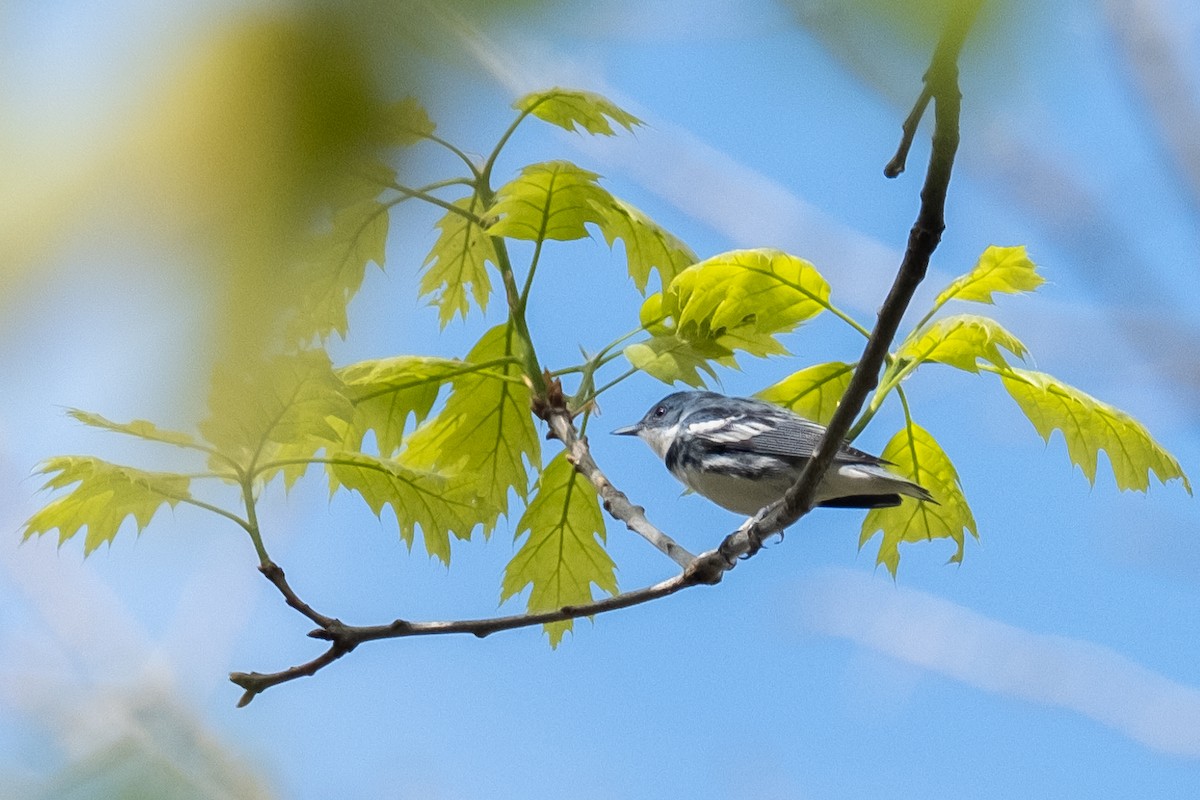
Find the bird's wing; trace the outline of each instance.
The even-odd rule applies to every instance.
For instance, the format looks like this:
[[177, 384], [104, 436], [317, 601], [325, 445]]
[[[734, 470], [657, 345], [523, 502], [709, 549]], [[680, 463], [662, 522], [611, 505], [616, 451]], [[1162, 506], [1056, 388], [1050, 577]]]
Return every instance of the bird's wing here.
[[[683, 423], [694, 441], [713, 451], [742, 451], [770, 455], [789, 460], [811, 458], [825, 431], [824, 427], [778, 407], [763, 404], [752, 414], [729, 413], [729, 409], [705, 409], [689, 414]], [[835, 459], [835, 463], [848, 463], [878, 465], [886, 463], [882, 459], [843, 443]]]

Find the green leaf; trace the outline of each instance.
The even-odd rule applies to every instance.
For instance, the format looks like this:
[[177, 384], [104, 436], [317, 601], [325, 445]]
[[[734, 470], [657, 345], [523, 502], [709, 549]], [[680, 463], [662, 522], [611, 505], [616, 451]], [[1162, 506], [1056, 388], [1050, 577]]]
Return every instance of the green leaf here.
[[1089, 482], [1094, 485], [1100, 449], [1107, 453], [1117, 486], [1122, 490], [1148, 491], [1151, 471], [1163, 483], [1173, 479], [1180, 479], [1186, 491], [1191, 494], [1190, 482], [1174, 457], [1155, 441], [1142, 425], [1125, 413], [1043, 373], [1018, 369], [1011, 369], [1001, 374], [1003, 384], [1042, 437], [1048, 442], [1054, 430], [1062, 431], [1070, 460], [1082, 469]]
[[705, 383], [699, 372], [704, 372], [715, 380], [717, 376], [709, 360], [721, 360], [727, 363], [732, 359], [732, 351], [725, 349], [722, 357], [717, 352], [715, 344], [691, 343], [672, 336], [654, 336], [645, 341], [634, 343], [624, 348], [623, 353], [632, 366], [668, 384], [679, 382], [698, 388], [704, 388]]
[[107, 419], [100, 415], [76, 409], [68, 409], [67, 414], [83, 424], [144, 439], [192, 449], [196, 449], [201, 447], [194, 437], [186, 433], [163, 429], [146, 420], [134, 420], [128, 423], [117, 423]]
[[411, 549], [417, 527], [421, 528], [427, 553], [448, 565], [450, 560], [450, 533], [461, 539], [468, 539], [478, 517], [471, 493], [444, 476], [411, 468], [398, 461], [379, 458], [361, 453], [336, 451], [326, 454], [325, 461], [331, 484], [331, 493], [339, 488], [358, 492], [376, 515], [381, 516], [385, 506], [390, 506], [397, 520], [401, 538]]
[[[260, 362], [219, 365], [214, 374], [209, 401], [209, 416], [200, 426], [201, 434], [222, 454], [246, 470], [272, 460], [305, 457], [326, 446], [340, 444], [354, 412], [341, 381], [333, 371], [328, 355], [322, 350], [313, 350], [287, 356], [279, 356]], [[304, 469], [288, 470], [289, 486]]]
[[633, 126], [643, 124], [641, 120], [625, 111], [601, 95], [591, 92], [557, 88], [528, 94], [518, 99], [513, 105], [515, 109], [527, 112], [543, 120], [573, 132], [580, 128], [592, 134], [615, 135], [609, 119], [631, 131]]
[[345, 444], [359, 450], [367, 431], [374, 431], [379, 454], [389, 458], [400, 448], [409, 419], [418, 424], [427, 417], [443, 386], [451, 376], [471, 368], [459, 360], [412, 356], [401, 356], [385, 359], [362, 361], [338, 370], [337, 374], [345, 386], [346, 395], [355, 409]]
[[496, 201], [486, 216], [498, 218], [488, 229], [488, 234], [530, 241], [553, 240], [572, 240], [588, 237], [586, 222], [602, 226], [606, 220], [606, 209], [613, 204], [612, 196], [597, 183], [598, 175], [564, 160], [532, 164], [523, 168], [519, 177], [499, 188]]
[[[511, 363], [488, 372], [461, 375], [451, 380], [452, 390], [442, 411], [409, 435], [400, 460], [413, 468], [451, 475], [468, 484], [475, 498], [476, 521], [490, 534], [500, 515], [508, 513], [509, 492], [514, 491], [523, 500], [529, 495], [528, 465], [540, 466], [540, 443], [530, 410], [530, 390], [519, 378], [521, 371], [517, 364]], [[517, 341], [510, 333], [507, 325], [499, 325], [486, 333], [466, 357], [469, 363], [482, 363], [516, 355]]]
[[384, 137], [386, 142], [405, 147], [409, 146], [431, 135], [435, 129], [435, 125], [426, 111], [415, 98], [409, 97], [390, 105], [384, 113]]
[[781, 381], [757, 393], [756, 397], [788, 408], [806, 418], [826, 425], [832, 417], [850, 382], [855, 365], [843, 362], [830, 362], [812, 366], [794, 373]]
[[[475, 222], [459, 213], [448, 212], [435, 224], [441, 231], [424, 264], [426, 268], [420, 284], [420, 295], [433, 295], [432, 303], [439, 307], [439, 324], [444, 328], [458, 313], [464, 320], [470, 307], [468, 292], [480, 309], [486, 312], [491, 286], [487, 263], [498, 264], [498, 259], [494, 244], [489, 234]], [[453, 206], [477, 215], [481, 210], [479, 198], [472, 196], [454, 201]]]
[[958, 547], [950, 562], [961, 563], [964, 547], [964, 528], [978, 539], [975, 520], [963, 494], [957, 472], [948, 456], [926, 430], [911, 422], [896, 434], [883, 450], [882, 458], [892, 463], [889, 468], [925, 487], [938, 503], [921, 502], [905, 496], [899, 506], [870, 510], [863, 523], [859, 543], [860, 548], [878, 532], [882, 531], [883, 535], [876, 563], [885, 565], [891, 574], [895, 576], [899, 561], [899, 543], [951, 537]]
[[786, 333], [830, 307], [828, 283], [810, 262], [777, 250], [760, 249], [733, 251], [715, 256], [688, 267], [673, 280], [663, 300], [663, 309], [674, 318], [678, 335], [685, 339], [714, 338], [722, 333], [738, 332], [745, 341], [758, 341], [758, 349], [777, 353], [784, 350], [774, 339], [775, 334]]
[[[830, 307], [828, 284], [810, 263], [777, 250], [736, 250], [696, 263], [677, 274], [666, 293], [647, 296], [639, 314], [643, 327], [654, 336], [651, 340], [626, 347], [625, 354], [632, 364], [667, 382], [681, 381], [696, 386], [703, 384], [698, 369], [712, 373], [711, 367], [702, 367], [699, 362], [705, 360], [736, 367], [735, 352], [740, 350], [760, 357], [788, 352], [776, 338]], [[681, 344], [672, 347], [671, 338]]]
[[636, 207], [614, 197], [610, 204], [604, 208], [605, 217], [600, 229], [611, 248], [619, 238], [624, 244], [629, 272], [639, 292], [645, 293], [651, 270], [657, 270], [663, 287], [667, 287], [679, 272], [697, 261], [697, 257], [686, 244], [654, 222]]
[[110, 463], [88, 456], [62, 456], [49, 459], [39, 466], [38, 473], [51, 476], [42, 489], [63, 489], [77, 483], [73, 489], [51, 501], [25, 522], [23, 539], [58, 529], [60, 545], [75, 536], [83, 527], [87, 528], [84, 546], [85, 556], [104, 543], [110, 543], [127, 517], [133, 516], [139, 534], [163, 504], [174, 507], [180, 500], [190, 499], [188, 477], [179, 475], [149, 472]]
[[315, 335], [323, 339], [335, 332], [344, 339], [348, 331], [347, 305], [361, 287], [368, 263], [373, 262], [383, 269], [389, 225], [388, 206], [374, 199], [368, 199], [342, 209], [334, 214], [330, 229], [309, 241], [302, 255], [297, 281], [302, 288], [298, 314], [288, 323], [288, 334], [293, 341], [306, 342]]
[[935, 302], [935, 308], [952, 299], [993, 304], [993, 292], [1020, 293], [1036, 290], [1045, 280], [1037, 273], [1037, 266], [1029, 259], [1025, 246], [1009, 247], [989, 246], [971, 271], [957, 278], [940, 293]]
[[[563, 452], [550, 461], [539, 480], [537, 491], [519, 521], [514, 539], [518, 541], [527, 533], [527, 538], [506, 568], [501, 589], [501, 603], [531, 586], [527, 610], [537, 612], [593, 602], [592, 584], [612, 596], [618, 592], [614, 563], [605, 550], [605, 525], [595, 489], [587, 479], [577, 473]], [[552, 647], [556, 647], [573, 623], [569, 620], [544, 625]]]
[[974, 373], [979, 371], [978, 361], [982, 359], [1001, 369], [1007, 369], [1008, 365], [1001, 348], [1023, 359], [1028, 355], [1024, 344], [993, 319], [972, 315], [957, 315], [938, 320], [910, 336], [897, 353], [897, 357], [919, 362], [928, 361], [936, 362]]

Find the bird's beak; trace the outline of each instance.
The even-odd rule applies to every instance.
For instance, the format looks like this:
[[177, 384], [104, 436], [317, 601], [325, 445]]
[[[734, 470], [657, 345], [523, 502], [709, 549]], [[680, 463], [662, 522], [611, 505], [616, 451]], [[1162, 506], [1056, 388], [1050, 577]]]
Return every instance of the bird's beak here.
[[638, 435], [641, 430], [641, 423], [616, 429], [611, 432], [614, 435]]

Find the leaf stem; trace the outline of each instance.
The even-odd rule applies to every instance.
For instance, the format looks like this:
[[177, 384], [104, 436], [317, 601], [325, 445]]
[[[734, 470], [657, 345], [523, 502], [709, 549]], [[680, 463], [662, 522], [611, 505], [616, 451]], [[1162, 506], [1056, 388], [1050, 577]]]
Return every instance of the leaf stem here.
[[199, 508], [221, 516], [235, 523], [248, 532], [252, 529], [248, 521], [227, 510], [215, 505], [189, 497], [175, 497], [176, 500]]
[[480, 178], [481, 174], [479, 169], [471, 158], [462, 150], [450, 142], [434, 134], [430, 133], [422, 135], [428, 140], [443, 147], [459, 158], [468, 168], [476, 180]]
[[490, 185], [493, 168], [502, 150], [519, 126], [530, 113], [532, 109], [528, 109], [520, 112], [504, 132], [488, 157], [483, 168], [479, 173], [479, 181], [481, 185]]
[[866, 339], [870, 338], [871, 333], [866, 327], [862, 325], [850, 315], [831, 303], [827, 307], [831, 313], [832, 313], [862, 335]]
[[419, 199], [458, 215], [479, 226], [484, 227], [483, 220], [472, 212], [450, 202], [437, 197], [420, 188], [414, 188], [405, 186], [396, 182], [389, 182], [387, 186], [405, 195], [399, 202], [412, 198]]
[[612, 388], [626, 379], [636, 374], [639, 370], [637, 367], [631, 367], [620, 375], [596, 389], [584, 400], [579, 405], [581, 406], [595, 399], [604, 392]]
[[521, 305], [522, 314], [527, 305], [537, 267], [538, 266], [544, 243], [544, 238], [540, 236], [536, 242], [534, 252], [528, 270], [527, 275], [519, 296], [519, 301]]
[[266, 550], [262, 539], [256, 512], [256, 500], [253, 493], [253, 475], [247, 474], [241, 482], [242, 495], [247, 515], [244, 526], [251, 538], [260, 562], [260, 568], [265, 568], [273, 564]]
[[548, 387], [536, 353], [532, 337], [525, 318], [524, 309], [504, 237], [491, 237], [497, 256], [498, 265], [504, 285], [509, 309], [510, 321], [513, 331], [522, 341], [524, 357], [524, 372], [536, 396], [544, 396]]

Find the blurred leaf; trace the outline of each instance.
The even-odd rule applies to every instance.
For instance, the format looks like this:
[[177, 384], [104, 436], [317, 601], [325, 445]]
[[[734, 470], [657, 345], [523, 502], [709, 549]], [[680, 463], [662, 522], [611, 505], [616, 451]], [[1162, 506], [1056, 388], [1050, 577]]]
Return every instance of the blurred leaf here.
[[290, 339], [306, 343], [314, 334], [324, 339], [334, 331], [344, 339], [348, 331], [347, 306], [362, 285], [368, 263], [373, 262], [384, 268], [389, 224], [388, 206], [371, 198], [340, 210], [333, 217], [331, 230], [314, 238], [306, 250], [297, 280], [301, 290], [300, 311], [290, 326]]
[[849, 384], [855, 365], [843, 362], [830, 362], [812, 366], [794, 373], [781, 381], [756, 393], [759, 398], [788, 408], [806, 418], [822, 424], [828, 424]]
[[[451, 381], [452, 391], [442, 411], [410, 434], [399, 460], [413, 468], [448, 474], [456, 487], [463, 485], [475, 495], [476, 519], [489, 535], [500, 515], [508, 513], [509, 492], [514, 490], [523, 501], [529, 494], [528, 465], [540, 466], [540, 443], [530, 410], [530, 390], [519, 378], [520, 368], [514, 363], [486, 373], [474, 373], [458, 376]], [[482, 363], [516, 355], [517, 341], [505, 324], [487, 331], [465, 359], [471, 363]]]
[[[354, 413], [341, 381], [334, 373], [327, 354], [322, 350], [312, 350], [288, 356], [279, 356], [260, 362], [219, 365], [215, 371], [209, 401], [209, 417], [200, 424], [201, 433], [216, 449], [245, 469], [276, 459], [306, 457], [322, 447], [340, 443]], [[298, 466], [288, 471], [289, 485], [304, 469]]]
[[934, 305], [939, 306], [952, 299], [993, 304], [993, 293], [998, 292], [1014, 294], [1036, 290], [1045, 281], [1037, 272], [1037, 266], [1029, 259], [1025, 246], [1007, 247], [989, 246], [971, 271], [955, 279], [937, 297]]
[[679, 382], [698, 388], [704, 388], [705, 383], [699, 372], [704, 371], [715, 380], [717, 376], [709, 360], [720, 360], [728, 364], [732, 359], [732, 351], [722, 348], [724, 355], [720, 355], [714, 343], [691, 343], [672, 336], [654, 336], [648, 340], [631, 344], [624, 348], [623, 353], [632, 366], [668, 384]]
[[[618, 593], [614, 563], [604, 548], [605, 526], [595, 489], [586, 478], [578, 474], [561, 451], [547, 466], [540, 477], [535, 495], [518, 523], [515, 540], [528, 533], [527, 539], [506, 567], [501, 590], [501, 603], [532, 585], [527, 607], [530, 612], [553, 610], [564, 606], [585, 604], [593, 601], [592, 584], [611, 595]], [[565, 632], [572, 629], [573, 622], [569, 620], [544, 625], [552, 647], [557, 646]]]
[[892, 463], [889, 469], [922, 485], [932, 494], [937, 504], [903, 497], [899, 506], [869, 510], [862, 526], [859, 547], [863, 547], [877, 532], [884, 532], [875, 563], [885, 565], [891, 574], [895, 576], [899, 561], [899, 543], [951, 537], [958, 547], [950, 562], [961, 563], [964, 546], [964, 528], [978, 539], [975, 520], [963, 494], [958, 475], [950, 459], [928, 432], [912, 422], [898, 432], [886, 446], [880, 457]]
[[[194, 47], [172, 59], [180, 67], [153, 80], [163, 89], [129, 125], [133, 133], [114, 162], [122, 172], [115, 195], [131, 203], [128, 218], [170, 240], [199, 244], [200, 251], [184, 262], [198, 262], [197, 276], [214, 279], [210, 342], [221, 360], [276, 351], [282, 334], [303, 340], [345, 328], [343, 306], [359, 285], [365, 260], [343, 264], [335, 252], [297, 252], [314, 222], [331, 209], [342, 208], [348, 194], [361, 197], [362, 173], [376, 170], [385, 152], [381, 141], [386, 105], [377, 94], [372, 59], [349, 14], [336, 8], [307, 6], [270, 13], [233, 16], [196, 41]], [[342, 237], [345, 227], [339, 219], [329, 240]]]
[[639, 292], [645, 293], [651, 270], [657, 270], [663, 287], [667, 287], [679, 272], [696, 262], [697, 257], [682, 241], [655, 223], [635, 207], [614, 197], [611, 203], [605, 207], [605, 220], [601, 225], [601, 231], [611, 248], [619, 238], [624, 244], [629, 272]]
[[76, 409], [68, 409], [67, 414], [83, 424], [148, 440], [194, 449], [203, 447], [190, 434], [160, 428], [151, 422], [144, 420], [134, 420], [128, 423], [116, 423], [96, 414]]
[[[420, 294], [433, 296], [432, 302], [439, 307], [439, 323], [443, 328], [458, 313], [465, 319], [470, 306], [467, 295], [468, 285], [476, 303], [482, 311], [486, 311], [491, 285], [486, 263], [498, 264], [498, 258], [490, 235], [474, 222], [461, 214], [448, 212], [436, 224], [441, 231], [423, 266], [427, 268], [421, 280]], [[473, 214], [482, 212], [478, 198], [473, 195], [454, 202], [454, 206]]]
[[938, 320], [910, 336], [896, 354], [898, 358], [920, 362], [929, 360], [974, 373], [979, 371], [978, 360], [983, 359], [1001, 369], [1007, 369], [1008, 365], [1000, 347], [1023, 359], [1028, 355], [1024, 344], [993, 319], [972, 315], [958, 315]]
[[615, 134], [609, 119], [631, 131], [633, 126], [644, 124], [638, 118], [626, 112], [604, 97], [592, 92], [554, 88], [549, 90], [528, 94], [518, 99], [513, 105], [515, 109], [528, 112], [543, 120], [573, 132], [580, 128], [590, 133], [610, 136]]
[[401, 538], [411, 549], [417, 526], [421, 528], [427, 553], [446, 564], [450, 561], [450, 533], [461, 539], [468, 539], [477, 521], [473, 496], [441, 475], [413, 469], [395, 460], [383, 459], [361, 453], [335, 451], [327, 454], [326, 463], [332, 492], [340, 488], [358, 492], [376, 515], [381, 517], [384, 506], [391, 506], [397, 520]]
[[606, 209], [614, 204], [612, 196], [596, 182], [599, 176], [564, 160], [530, 164], [523, 168], [519, 177], [501, 187], [497, 192], [496, 201], [486, 214], [490, 218], [499, 218], [487, 229], [490, 235], [531, 241], [548, 240], [572, 240], [588, 237], [586, 222], [602, 226], [606, 220]]
[[190, 499], [190, 481], [186, 476], [149, 472], [110, 463], [88, 456], [61, 456], [48, 459], [39, 466], [38, 474], [51, 475], [42, 489], [62, 489], [77, 483], [73, 489], [51, 501], [27, 520], [24, 526], [23, 539], [58, 529], [60, 545], [75, 536], [82, 527], [87, 527], [84, 549], [85, 556], [104, 543], [111, 543], [125, 518], [133, 516], [139, 534], [162, 505], [174, 506], [181, 500]]
[[403, 147], [410, 146], [434, 133], [435, 125], [425, 110], [415, 98], [408, 97], [387, 107], [383, 115], [383, 123], [386, 140]]
[[1062, 431], [1070, 460], [1082, 469], [1089, 482], [1094, 485], [1099, 451], [1104, 450], [1108, 455], [1118, 489], [1148, 491], [1150, 471], [1163, 483], [1173, 479], [1181, 480], [1186, 491], [1191, 494], [1190, 483], [1175, 458], [1153, 439], [1147, 430], [1129, 415], [1043, 373], [1011, 368], [1001, 374], [1003, 384], [1047, 443], [1055, 429]]
[[354, 406], [353, 417], [345, 443], [358, 450], [367, 431], [374, 431], [379, 452], [385, 458], [394, 455], [402, 443], [404, 431], [410, 417], [416, 425], [426, 418], [448, 377], [467, 368], [464, 362], [450, 359], [410, 356], [400, 356], [391, 358], [358, 362], [338, 370], [337, 374], [345, 386], [346, 395]]

